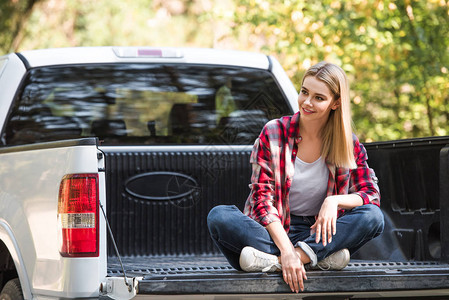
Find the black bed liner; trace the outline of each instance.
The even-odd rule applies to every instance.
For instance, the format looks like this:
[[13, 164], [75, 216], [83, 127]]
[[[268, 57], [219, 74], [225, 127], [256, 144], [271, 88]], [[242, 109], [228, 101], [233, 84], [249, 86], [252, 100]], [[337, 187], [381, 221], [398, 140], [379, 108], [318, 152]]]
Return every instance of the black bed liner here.
[[[260, 294], [270, 298], [291, 299], [291, 291], [278, 273], [248, 273], [236, 271], [229, 265], [210, 239], [206, 222], [208, 213], [213, 206], [221, 204], [233, 204], [241, 209], [248, 194], [250, 147], [235, 149], [219, 146], [203, 148], [187, 147], [172, 149], [149, 147], [139, 147], [127, 149], [107, 148], [103, 149], [106, 159], [107, 203], [108, 217], [122, 257], [127, 276], [138, 278], [138, 293], [150, 297], [162, 298], [177, 295], [190, 295], [192, 300], [197, 295], [219, 295], [225, 298], [258, 298]], [[384, 233], [364, 246], [352, 256], [350, 265], [342, 271], [307, 271], [308, 278], [302, 298], [317, 299], [338, 294], [344, 298], [424, 296], [439, 296], [447, 298], [449, 294], [449, 236], [447, 232], [449, 217], [449, 137], [443, 137], [366, 144], [370, 166], [376, 171], [382, 196], [382, 210], [386, 220]], [[132, 196], [126, 189], [126, 183], [139, 174], [153, 175], [170, 172], [174, 178], [191, 178], [192, 183], [179, 185], [179, 191], [188, 186], [192, 191], [189, 197], [172, 200], [149, 201]], [[123, 276], [117, 257], [108, 257], [108, 276]], [[173, 180], [169, 180], [164, 186], [155, 182], [147, 182], [153, 187], [169, 187]], [[114, 252], [108, 242], [110, 255]]]
[[[248, 273], [234, 270], [226, 261], [223, 256], [203, 255], [205, 256], [196, 256], [126, 257], [122, 258], [127, 275], [140, 278], [138, 288], [139, 294], [158, 294], [162, 295], [189, 294], [236, 294], [291, 293], [288, 287], [283, 281], [280, 273]], [[325, 271], [309, 270], [304, 292], [333, 293], [338, 292], [351, 293], [380, 291], [384, 292], [406, 290], [428, 290], [446, 288], [449, 281], [449, 264], [434, 262], [402, 262], [353, 260], [343, 271]], [[108, 276], [123, 276], [117, 259], [110, 256], [108, 264]]]

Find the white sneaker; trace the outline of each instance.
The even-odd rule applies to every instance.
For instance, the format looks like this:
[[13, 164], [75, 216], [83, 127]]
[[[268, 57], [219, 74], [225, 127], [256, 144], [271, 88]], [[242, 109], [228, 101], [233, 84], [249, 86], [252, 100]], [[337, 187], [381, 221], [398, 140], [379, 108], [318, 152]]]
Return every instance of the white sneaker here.
[[341, 270], [347, 266], [350, 260], [350, 254], [348, 249], [342, 249], [332, 254], [321, 261], [317, 263], [317, 267], [322, 270]]
[[274, 255], [268, 254], [258, 250], [252, 247], [247, 246], [242, 250], [239, 261], [240, 266], [244, 271], [249, 272], [273, 272], [281, 270], [281, 265], [279, 264], [278, 257]]

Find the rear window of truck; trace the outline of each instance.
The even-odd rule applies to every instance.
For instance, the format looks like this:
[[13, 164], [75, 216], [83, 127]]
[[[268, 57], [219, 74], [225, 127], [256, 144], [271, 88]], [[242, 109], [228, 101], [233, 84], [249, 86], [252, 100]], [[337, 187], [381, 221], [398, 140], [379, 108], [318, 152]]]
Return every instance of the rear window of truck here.
[[9, 115], [7, 124], [2, 135], [3, 145], [20, 145], [85, 137], [98, 137], [104, 145], [158, 145], [181, 144], [252, 144], [266, 121], [291, 113], [288, 102], [270, 72], [248, 68], [220, 66], [176, 64], [108, 64], [104, 65], [92, 65], [43, 67], [30, 70]]

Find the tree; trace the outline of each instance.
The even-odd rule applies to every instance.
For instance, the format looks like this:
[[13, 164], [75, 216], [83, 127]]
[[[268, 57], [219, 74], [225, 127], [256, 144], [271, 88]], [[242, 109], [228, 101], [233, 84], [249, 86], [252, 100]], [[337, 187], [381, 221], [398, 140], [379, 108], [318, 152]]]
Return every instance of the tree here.
[[342, 66], [351, 78], [354, 119], [359, 137], [368, 140], [382, 140], [440, 134], [444, 135], [449, 133], [448, 114], [448, 93], [449, 81], [447, 77], [449, 62], [449, 13], [447, 1], [405, 0], [401, 1], [369, 0], [336, 1], [332, 0], [318, 2], [285, 0], [281, 2], [274, 0], [238, 0], [234, 22], [234, 31], [238, 37], [246, 36], [249, 42], [245, 47], [277, 56], [298, 88], [304, 70], [312, 64], [322, 60], [329, 60]]
[[[216, 0], [136, 0], [132, 1], [82, 0], [40, 0], [33, 8], [32, 14], [27, 18], [28, 22], [20, 31], [21, 38], [15, 50], [57, 47], [86, 46], [142, 46], [180, 46], [213, 47], [215, 43], [214, 26], [209, 25], [214, 21], [203, 18], [207, 11], [212, 9], [214, 1], [227, 3], [231, 0], [220, 1]], [[7, 30], [1, 35], [10, 38]], [[4, 47], [0, 51], [8, 52]]]
[[101, 46], [110, 45], [137, 46], [141, 45], [158, 46], [183, 46], [229, 48], [262, 52], [276, 56], [298, 89], [305, 69], [322, 59], [339, 64], [346, 71], [351, 81], [353, 106], [353, 116], [357, 133], [362, 140], [372, 141], [449, 134], [449, 15], [448, 0], [350, 0], [346, 1], [330, 0], [315, 1], [295, 0], [138, 0], [131, 1], [82, 0], [0, 0], [0, 52], [4, 53], [29, 49], [74, 46]]
[[36, 4], [39, 0], [4, 0], [0, 2], [0, 32], [9, 33], [9, 34], [0, 34], [0, 52], [9, 52], [16, 51], [23, 37], [23, 30]]

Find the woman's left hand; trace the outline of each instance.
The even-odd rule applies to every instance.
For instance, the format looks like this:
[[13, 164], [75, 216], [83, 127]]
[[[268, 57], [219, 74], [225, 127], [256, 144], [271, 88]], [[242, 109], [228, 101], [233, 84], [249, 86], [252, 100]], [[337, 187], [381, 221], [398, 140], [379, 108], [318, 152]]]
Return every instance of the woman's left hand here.
[[311, 234], [316, 233], [316, 243], [319, 243], [321, 238], [324, 247], [325, 246], [332, 241], [332, 236], [336, 234], [336, 226], [338, 207], [338, 203], [337, 199], [332, 199], [332, 196], [325, 199], [322, 205], [315, 223], [311, 227]]

